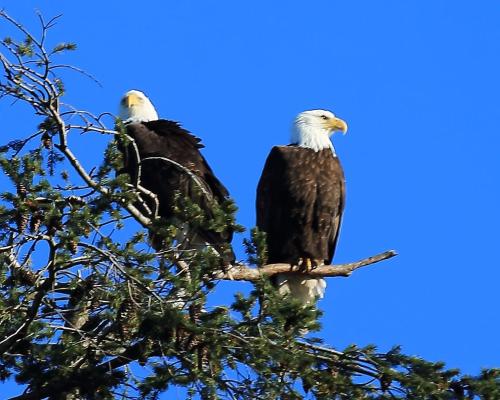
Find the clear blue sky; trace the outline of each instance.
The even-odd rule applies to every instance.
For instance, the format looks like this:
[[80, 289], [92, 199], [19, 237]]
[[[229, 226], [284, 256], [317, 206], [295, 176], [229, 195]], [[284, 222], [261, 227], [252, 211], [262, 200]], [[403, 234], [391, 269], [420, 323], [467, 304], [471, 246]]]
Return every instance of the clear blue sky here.
[[[325, 299], [319, 303], [324, 312], [322, 336], [334, 346], [377, 344], [382, 351], [401, 343], [404, 352], [443, 361], [468, 373], [477, 373], [481, 367], [500, 367], [499, 257], [500, 85], [500, 2], [489, 0], [479, 2], [434, 0], [388, 1], [222, 1], [74, 2], [2, 0], [0, 7], [36, 31], [35, 8], [47, 17], [64, 14], [51, 36], [53, 41], [76, 41], [79, 49], [63, 59], [95, 75], [102, 87], [76, 74], [67, 74], [67, 103], [96, 112], [116, 111], [119, 97], [132, 87], [147, 92], [162, 117], [181, 121], [185, 127], [204, 139], [206, 157], [239, 205], [239, 222], [248, 227], [254, 226], [255, 188], [266, 157], [272, 145], [288, 143], [290, 122], [298, 112], [313, 108], [329, 108], [349, 123], [349, 134], [333, 138], [344, 168], [347, 182], [347, 207], [335, 262], [353, 261], [394, 247], [400, 254], [398, 258], [358, 271], [350, 279], [330, 278]], [[31, 132], [35, 126], [21, 107], [0, 103], [0, 118], [10, 129], [2, 133], [2, 141]], [[102, 144], [76, 149], [90, 167], [102, 158]], [[221, 288], [221, 301], [225, 301], [232, 292], [249, 286], [226, 282]], [[22, 118], [23, 133], [9, 121]], [[2, 24], [0, 37], [10, 34]], [[245, 256], [238, 244], [239, 257]]]

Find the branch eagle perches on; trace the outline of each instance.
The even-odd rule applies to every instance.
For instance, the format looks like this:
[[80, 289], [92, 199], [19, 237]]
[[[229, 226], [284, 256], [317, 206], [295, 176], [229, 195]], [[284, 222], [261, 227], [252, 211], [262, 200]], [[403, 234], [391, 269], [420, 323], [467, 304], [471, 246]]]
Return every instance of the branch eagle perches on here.
[[239, 264], [226, 268], [226, 270], [218, 272], [214, 275], [215, 279], [226, 280], [257, 281], [264, 276], [269, 277], [281, 273], [293, 273], [302, 274], [305, 276], [318, 278], [323, 277], [347, 277], [351, 275], [354, 270], [394, 257], [398, 253], [394, 250], [390, 250], [385, 252], [366, 258], [356, 262], [334, 265], [323, 265], [306, 272], [302, 270], [300, 266], [296, 266], [282, 263], [276, 264], [268, 264], [258, 268], [251, 268], [243, 264]]

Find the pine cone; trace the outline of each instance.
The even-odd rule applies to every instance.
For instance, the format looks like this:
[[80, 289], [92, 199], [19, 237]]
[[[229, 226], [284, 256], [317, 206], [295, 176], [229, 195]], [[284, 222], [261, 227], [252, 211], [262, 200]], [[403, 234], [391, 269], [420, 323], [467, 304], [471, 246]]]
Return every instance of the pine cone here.
[[27, 227], [29, 219], [29, 217], [27, 213], [23, 212], [24, 213], [19, 213], [16, 219], [17, 228], [19, 232], [24, 232]]
[[36, 275], [33, 271], [23, 268], [16, 270], [17, 277], [22, 285], [34, 286], [36, 283], [37, 277]]
[[69, 251], [73, 254], [76, 254], [78, 247], [78, 243], [74, 240], [70, 240], [68, 243], [68, 247]]
[[18, 183], [17, 186], [17, 193], [19, 196], [24, 198], [26, 196], [27, 192], [27, 190], [24, 184], [22, 183]]
[[50, 135], [46, 132], [42, 135], [42, 144], [44, 147], [45, 148], [49, 150], [52, 148], [52, 139]]
[[137, 320], [137, 307], [135, 303], [130, 299], [125, 299], [120, 306], [118, 310], [117, 316], [117, 320], [121, 336], [125, 339], [130, 338], [133, 332], [136, 328]]
[[40, 227], [41, 223], [43, 219], [43, 215], [42, 214], [37, 212], [32, 215], [30, 220], [30, 224], [29, 228], [31, 233], [36, 233]]
[[50, 235], [54, 235], [57, 231], [62, 229], [62, 227], [61, 218], [58, 216], [52, 216], [49, 220], [47, 224], [47, 226], [49, 229], [49, 233]]
[[84, 228], [83, 233], [86, 238], [90, 235], [91, 230], [90, 226], [86, 225]]

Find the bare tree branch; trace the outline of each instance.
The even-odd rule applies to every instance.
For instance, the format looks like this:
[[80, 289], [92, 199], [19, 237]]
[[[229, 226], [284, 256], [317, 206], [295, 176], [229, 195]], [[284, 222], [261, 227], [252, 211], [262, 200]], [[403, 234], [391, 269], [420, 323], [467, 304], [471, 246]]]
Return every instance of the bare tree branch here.
[[383, 253], [368, 257], [356, 262], [334, 265], [325, 265], [318, 267], [306, 272], [301, 267], [283, 263], [277, 264], [269, 264], [265, 265], [260, 268], [252, 268], [243, 264], [239, 264], [229, 267], [224, 271], [216, 272], [214, 279], [227, 280], [257, 281], [264, 276], [269, 277], [281, 273], [295, 273], [314, 278], [327, 277], [347, 277], [351, 275], [354, 270], [394, 257], [398, 253], [394, 250], [390, 250]]

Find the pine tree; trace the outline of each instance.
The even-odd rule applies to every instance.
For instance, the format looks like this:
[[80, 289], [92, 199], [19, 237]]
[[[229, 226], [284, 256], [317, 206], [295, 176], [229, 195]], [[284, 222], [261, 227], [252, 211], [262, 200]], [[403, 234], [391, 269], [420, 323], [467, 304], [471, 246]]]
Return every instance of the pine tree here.
[[[12, 24], [20, 38], [4, 38], [0, 60], [4, 71], [0, 84], [0, 98], [11, 98], [27, 104], [40, 121], [35, 133], [0, 147], [0, 169], [10, 184], [0, 195], [0, 379], [14, 378], [21, 385], [17, 399], [69, 399], [155, 398], [172, 387], [185, 387], [188, 398], [269, 399], [449, 399], [500, 399], [500, 370], [484, 370], [478, 377], [466, 376], [445, 366], [402, 354], [398, 347], [380, 354], [375, 347], [350, 347], [339, 351], [317, 339], [304, 338], [303, 331], [318, 331], [318, 310], [278, 296], [266, 277], [283, 267], [270, 266], [258, 271], [249, 265], [235, 266], [232, 272], [222, 267], [220, 258], [208, 249], [194, 252], [179, 251], [175, 238], [178, 227], [156, 217], [140, 205], [144, 195], [120, 171], [121, 161], [115, 140], [126, 140], [122, 125], [107, 114], [98, 115], [61, 105], [65, 90], [52, 57], [77, 48], [73, 43], [62, 43], [48, 50], [44, 40], [57, 18], [46, 21], [41, 17], [42, 35], [38, 38], [4, 12], [0, 11], [1, 24]], [[71, 138], [82, 132], [91, 135], [109, 135], [109, 144], [100, 166], [86, 171], [72, 148]], [[238, 229], [234, 219], [235, 205], [229, 202], [216, 210], [214, 219], [208, 220], [189, 199], [179, 198], [178, 218], [221, 229], [229, 224]], [[207, 296], [214, 291], [217, 279], [249, 279], [255, 287], [249, 295], [235, 294], [233, 303], [207, 308]], [[261, 265], [265, 262], [264, 234], [255, 231], [246, 243], [250, 264]], [[393, 255], [384, 253], [381, 257], [345, 266], [329, 275], [347, 275], [356, 268]], [[164, 243], [163, 251], [152, 250], [148, 238], [153, 235]]]

